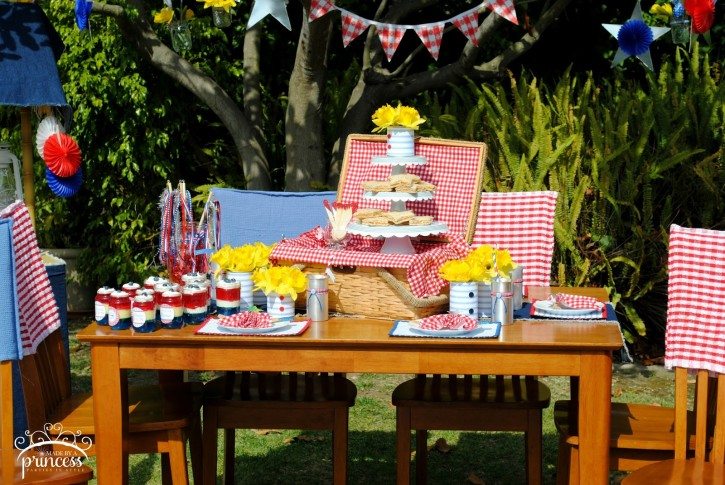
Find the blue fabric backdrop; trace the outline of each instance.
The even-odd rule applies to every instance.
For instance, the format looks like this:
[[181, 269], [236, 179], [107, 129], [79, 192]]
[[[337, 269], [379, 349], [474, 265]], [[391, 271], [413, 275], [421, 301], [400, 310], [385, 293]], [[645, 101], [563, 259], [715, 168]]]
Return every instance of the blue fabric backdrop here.
[[283, 237], [294, 237], [317, 226], [325, 226], [328, 221], [323, 205], [323, 200], [335, 201], [336, 192], [277, 192], [228, 189], [213, 189], [213, 196], [219, 203], [221, 208], [220, 241], [222, 245], [227, 244], [237, 246], [258, 241], [269, 244], [279, 241]]
[[68, 106], [61, 84], [56, 64], [57, 59], [64, 49], [63, 43], [41, 8], [35, 4], [26, 4], [8, 3], [0, 1], [0, 105], [28, 106]]

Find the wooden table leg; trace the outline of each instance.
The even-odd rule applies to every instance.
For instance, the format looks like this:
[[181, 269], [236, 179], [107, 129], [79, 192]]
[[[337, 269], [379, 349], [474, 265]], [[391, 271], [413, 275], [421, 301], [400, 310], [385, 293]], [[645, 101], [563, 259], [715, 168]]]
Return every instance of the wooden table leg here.
[[113, 484], [128, 485], [128, 454], [127, 442], [124, 438], [128, 429], [128, 413], [127, 378], [126, 371], [120, 371], [118, 345], [94, 344], [91, 348], [92, 378], [94, 401], [94, 410], [97, 474], [98, 482], [104, 485]]
[[607, 351], [597, 354], [583, 355], [581, 359], [579, 390], [579, 469], [587, 476], [587, 483], [606, 485], [609, 481], [609, 442], [611, 414], [611, 382], [612, 370], [611, 356]]

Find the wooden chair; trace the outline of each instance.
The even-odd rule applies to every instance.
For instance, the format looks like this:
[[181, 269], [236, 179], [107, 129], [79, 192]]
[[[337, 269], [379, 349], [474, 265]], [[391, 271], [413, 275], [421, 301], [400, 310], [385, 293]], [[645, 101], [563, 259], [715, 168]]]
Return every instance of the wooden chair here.
[[[665, 366], [675, 368], [674, 459], [646, 466], [632, 473], [625, 481], [630, 484], [647, 483], [725, 483], [725, 352], [725, 330], [723, 326], [722, 310], [725, 300], [725, 231], [689, 228], [673, 225], [670, 229], [668, 264], [668, 305], [665, 341]], [[686, 383], [689, 370], [697, 372], [694, 406], [694, 420], [688, 413]], [[694, 458], [690, 452], [694, 447]]]
[[[725, 282], [722, 277], [725, 267], [725, 232], [682, 228], [673, 224], [671, 229], [668, 263], [668, 311], [667, 320], [666, 363], [674, 366], [692, 364], [692, 355], [704, 354], [701, 348], [687, 349], [688, 359], [674, 360], [692, 338], [671, 339], [678, 333], [688, 337], [696, 325], [699, 342], [724, 342], [723, 332], [716, 327], [723, 321], [718, 313], [725, 302]], [[678, 408], [676, 403], [676, 409], [646, 404], [612, 403], [610, 435], [610, 466], [612, 470], [631, 471], [672, 458], [676, 451], [677, 416], [681, 413], [679, 427], [689, 420], [691, 429], [695, 421], [694, 413], [687, 413], [685, 405]], [[578, 467], [578, 447], [576, 403], [568, 400], [555, 403], [555, 424], [560, 435], [557, 480], [559, 484], [580, 483], [580, 471]], [[675, 379], [675, 398], [687, 395], [686, 381]], [[683, 448], [695, 450], [695, 438], [682, 441]], [[692, 272], [692, 268], [701, 267], [703, 271]], [[708, 273], [707, 268], [716, 268]], [[698, 378], [698, 387], [703, 385]], [[708, 288], [704, 292], [697, 288]]]
[[[163, 483], [186, 484], [188, 479], [185, 443], [189, 440], [194, 478], [195, 483], [201, 483], [201, 434], [200, 411], [202, 388], [201, 383], [181, 383], [167, 386], [151, 385], [128, 386], [129, 414], [128, 452], [132, 454], [141, 453], [162, 453], [162, 479]], [[95, 396], [91, 393], [71, 394], [69, 373], [65, 364], [65, 351], [59, 331], [55, 331], [38, 346], [37, 353], [23, 358], [20, 363], [29, 429], [41, 429], [45, 423], [57, 424], [65, 431], [78, 432], [92, 440], [95, 434], [93, 404]], [[95, 453], [95, 447], [91, 446], [86, 452], [90, 455]]]
[[[687, 390], [688, 369], [678, 367], [675, 371], [676, 392], [675, 411], [675, 458], [645, 466], [635, 471], [625, 478], [622, 483], [627, 485], [676, 484], [690, 483], [695, 484], [725, 484], [725, 374], [717, 374], [717, 379], [709, 378], [706, 370], [699, 370], [696, 389], [694, 427], [689, 423], [693, 420], [688, 419]], [[713, 392], [716, 388], [716, 401], [714, 407], [710, 405], [709, 395]], [[694, 439], [694, 457], [688, 459], [692, 445]]]
[[0, 463], [0, 484], [53, 484], [58, 485], [85, 484], [92, 478], [93, 474], [92, 470], [84, 465], [72, 468], [54, 467], [47, 468], [27, 467], [23, 470], [21, 461], [23, 457], [38, 456], [35, 450], [26, 451], [21, 457], [20, 450], [15, 449], [13, 434], [13, 419], [14, 413], [13, 404], [12, 362], [8, 360], [0, 362], [0, 444], [2, 457]]
[[207, 383], [205, 390], [204, 409], [204, 483], [214, 483], [216, 479], [217, 451], [217, 429], [224, 429], [224, 484], [234, 484], [235, 429], [254, 428], [287, 429], [316, 429], [332, 431], [333, 451], [333, 484], [346, 484], [347, 473], [348, 410], [355, 402], [356, 386], [340, 374], [331, 375], [315, 373], [279, 373], [229, 372], [224, 376]]
[[[204, 483], [214, 483], [216, 479], [217, 461], [217, 429], [224, 429], [224, 479], [227, 484], [234, 483], [235, 429], [258, 428], [283, 429], [310, 429], [333, 430], [333, 471], [334, 483], [345, 484], [347, 473], [348, 410], [354, 404], [357, 391], [355, 385], [341, 374], [331, 375], [311, 373], [238, 373], [230, 372], [206, 384], [203, 408], [204, 418]], [[335, 192], [291, 193], [226, 189], [214, 189], [213, 194], [220, 207], [220, 243], [236, 246], [259, 241], [269, 244], [278, 241], [283, 237], [293, 237], [316, 226], [328, 223], [322, 200], [334, 200]], [[279, 213], [292, 214], [291, 218], [279, 219]]]
[[[526, 450], [526, 473], [528, 484], [542, 483], [542, 410], [550, 404], [550, 392], [548, 387], [533, 377], [505, 376], [418, 376], [397, 386], [391, 399], [396, 407], [397, 419], [396, 429], [397, 439], [396, 451], [398, 482], [408, 481], [410, 463], [410, 430], [416, 430], [416, 483], [425, 483], [427, 478], [427, 430], [448, 429], [479, 431], [507, 431], [524, 433]], [[506, 193], [483, 193], [472, 245], [492, 244], [509, 250], [514, 260], [524, 265], [525, 285], [548, 285], [554, 241], [553, 224], [557, 192], [510, 192]], [[513, 220], [519, 221], [521, 225], [511, 224]]]

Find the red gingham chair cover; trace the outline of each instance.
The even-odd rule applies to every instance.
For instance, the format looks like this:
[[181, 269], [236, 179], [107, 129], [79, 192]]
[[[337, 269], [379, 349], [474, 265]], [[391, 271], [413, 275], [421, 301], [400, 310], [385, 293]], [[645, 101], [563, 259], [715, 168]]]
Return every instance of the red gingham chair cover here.
[[707, 370], [719, 373], [725, 373], [725, 259], [725, 231], [685, 228], [673, 224], [670, 229], [668, 264], [668, 297], [665, 362], [666, 368], [681, 367]]
[[533, 191], [531, 192], [486, 192], [482, 194], [472, 246], [477, 247], [484, 244], [497, 245], [499, 249], [508, 249], [514, 261], [524, 266], [524, 285], [549, 286], [554, 245], [554, 216], [558, 193], [553, 191]]
[[[407, 172], [416, 174], [437, 187], [433, 200], [410, 202], [406, 206], [418, 215], [429, 215], [448, 225], [451, 244], [414, 242], [418, 255], [381, 254], [373, 247], [356, 251], [311, 247], [299, 238], [280, 242], [271, 255], [273, 261], [288, 260], [297, 262], [318, 263], [330, 266], [358, 266], [388, 268], [406, 268], [412, 293], [419, 298], [438, 294], [446, 283], [437, 276], [437, 268], [446, 261], [464, 256], [467, 251], [466, 242], [470, 242], [475, 224], [475, 210], [479, 202], [483, 162], [486, 154], [486, 145], [481, 143], [423, 138], [416, 141], [416, 155], [427, 157], [427, 164], [420, 166], [407, 166]], [[371, 207], [389, 210], [390, 201], [363, 200], [362, 181], [386, 179], [390, 174], [392, 167], [387, 165], [371, 165], [370, 161], [373, 156], [384, 156], [386, 151], [385, 136], [371, 135], [349, 135], [347, 142], [346, 151], [336, 200], [346, 203], [356, 203], [360, 207]]]
[[18, 201], [8, 206], [0, 212], [0, 219], [13, 219], [12, 235], [15, 258], [15, 269], [17, 285], [19, 313], [20, 333], [24, 355], [30, 355], [35, 353], [39, 344], [49, 335], [61, 326], [60, 315], [47, 272], [43, 263], [28, 209], [23, 202]]

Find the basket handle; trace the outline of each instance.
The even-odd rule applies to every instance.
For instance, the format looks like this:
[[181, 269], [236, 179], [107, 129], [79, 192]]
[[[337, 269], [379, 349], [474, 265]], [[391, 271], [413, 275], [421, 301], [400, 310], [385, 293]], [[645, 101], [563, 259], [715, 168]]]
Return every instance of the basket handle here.
[[448, 296], [444, 294], [433, 296], [420, 298], [413, 295], [410, 290], [405, 287], [398, 279], [385, 269], [380, 268], [377, 272], [378, 276], [396, 292], [400, 298], [414, 308], [422, 308], [440, 305], [445, 305], [448, 301]]

